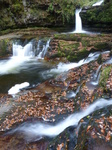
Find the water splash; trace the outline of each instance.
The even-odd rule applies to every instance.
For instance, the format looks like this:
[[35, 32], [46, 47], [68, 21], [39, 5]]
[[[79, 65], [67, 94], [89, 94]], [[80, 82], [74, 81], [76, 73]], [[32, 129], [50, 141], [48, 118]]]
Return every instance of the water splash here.
[[97, 2], [92, 5], [93, 6], [100, 6], [104, 1], [105, 0], [101, 0]]
[[32, 140], [32, 136], [34, 140], [35, 137], [35, 140], [40, 137], [46, 136], [50, 137], [54, 137], [58, 135], [62, 132], [68, 127], [73, 126], [77, 126], [80, 120], [86, 116], [94, 112], [95, 111], [110, 105], [112, 105], [112, 99], [108, 100], [102, 98], [100, 99], [99, 99], [88, 107], [88, 108], [83, 111], [78, 112], [71, 115], [64, 120], [55, 125], [51, 125], [38, 122], [32, 123], [24, 123], [15, 129], [9, 132], [8, 134], [12, 134], [16, 132], [22, 132], [25, 136], [26, 140]]

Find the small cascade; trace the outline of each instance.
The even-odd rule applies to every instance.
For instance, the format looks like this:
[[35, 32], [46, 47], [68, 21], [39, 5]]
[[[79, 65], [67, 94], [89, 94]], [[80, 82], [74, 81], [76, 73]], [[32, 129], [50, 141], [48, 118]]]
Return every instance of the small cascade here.
[[80, 111], [69, 116], [64, 120], [60, 122], [59, 123], [54, 125], [50, 125], [46, 123], [46, 124], [38, 122], [32, 123], [24, 123], [15, 129], [11, 131], [10, 131], [6, 134], [12, 134], [19, 131], [20, 132], [25, 135], [25, 139], [29, 141], [35, 140], [33, 141], [40, 140], [43, 136], [54, 137], [58, 135], [62, 132], [68, 127], [73, 126], [77, 126], [80, 120], [86, 116], [94, 112], [95, 111], [110, 105], [112, 105], [112, 99], [107, 100], [102, 98], [100, 99], [99, 99], [95, 102], [89, 106], [89, 107], [82, 111]]
[[59, 63], [56, 68], [51, 69], [50, 72], [59, 73], [67, 71], [70, 69], [78, 67], [84, 64], [86, 64], [97, 59], [99, 57], [100, 53], [101, 52], [96, 52], [94, 53], [90, 53], [86, 59], [83, 59], [76, 63]]
[[50, 39], [48, 41], [40, 40], [39, 40], [37, 44], [37, 42], [32, 40], [32, 41], [28, 43], [24, 46], [22, 46], [16, 42], [16, 43], [13, 44], [13, 56], [22, 57], [27, 57], [25, 56], [29, 57], [33, 57], [36, 56], [36, 57], [41, 59], [44, 58], [45, 55], [49, 47]]
[[104, 1], [105, 0], [101, 0], [97, 2], [92, 5], [93, 6], [100, 6]]
[[50, 39], [44, 44], [43, 45], [41, 52], [39, 49], [41, 44], [41, 41], [38, 42], [37, 51], [39, 50], [39, 54], [38, 54], [37, 58], [40, 59], [44, 58], [47, 51], [49, 47]]
[[93, 75], [92, 76], [90, 80], [91, 81], [86, 82], [86, 87], [87, 85], [88, 89], [92, 89], [96, 88], [97, 85], [98, 87], [100, 76], [100, 72], [102, 65], [100, 65], [97, 70], [95, 74]]
[[29, 42], [29, 43], [24, 46], [24, 47], [20, 45], [16, 44], [18, 43], [14, 44], [13, 45], [13, 56], [22, 57], [28, 56], [26, 57], [34, 56], [33, 50], [32, 49], [33, 47], [31, 42]]
[[94, 76], [95, 81], [98, 77], [99, 76], [102, 65], [100, 65], [97, 70]]
[[94, 76], [94, 80], [90, 82], [92, 85], [97, 86], [99, 83], [100, 76], [100, 72], [102, 65], [100, 65], [97, 70]]
[[43, 40], [39, 40], [37, 44], [37, 41], [35, 40], [33, 40], [29, 42], [26, 41], [23, 43], [19, 40], [13, 43], [13, 56], [8, 60], [6, 60], [0, 61], [0, 74], [5, 74], [16, 73], [20, 71], [21, 69], [20, 65], [21, 66], [24, 67], [28, 61], [32, 60], [37, 61], [37, 58], [42, 59], [43, 59], [46, 54], [47, 51], [49, 47], [50, 39], [47, 41]]

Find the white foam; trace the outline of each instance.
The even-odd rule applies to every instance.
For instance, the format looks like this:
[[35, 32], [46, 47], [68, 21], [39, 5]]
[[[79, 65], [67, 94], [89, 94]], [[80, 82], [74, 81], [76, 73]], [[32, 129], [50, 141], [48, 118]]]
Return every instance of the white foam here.
[[50, 72], [55, 73], [59, 73], [67, 71], [73, 68], [74, 68], [78, 67], [82, 65], [90, 62], [97, 59], [100, 54], [100, 52], [97, 52], [89, 54], [87, 58], [85, 59], [80, 60], [78, 63], [59, 63], [56, 68], [51, 69]]
[[16, 57], [12, 57], [8, 60], [4, 60], [0, 61], [0, 73], [1, 75], [6, 74], [13, 73], [17, 73], [20, 66], [25, 63], [25, 62], [29, 60], [29, 58], [28, 57], [22, 58], [24, 57], [19, 58], [15, 56]]
[[30, 57], [34, 56], [33, 50], [32, 49], [33, 47], [31, 42], [29, 42], [29, 43], [24, 46], [24, 47], [20, 45], [14, 44], [13, 45], [13, 56], [16, 56], [21, 58], [22, 57], [26, 57], [24, 56]]
[[21, 92], [19, 91], [24, 88], [29, 86], [30, 84], [27, 82], [23, 82], [25, 83], [17, 84], [10, 89], [8, 90], [8, 94], [13, 95], [19, 93], [17, 92]]

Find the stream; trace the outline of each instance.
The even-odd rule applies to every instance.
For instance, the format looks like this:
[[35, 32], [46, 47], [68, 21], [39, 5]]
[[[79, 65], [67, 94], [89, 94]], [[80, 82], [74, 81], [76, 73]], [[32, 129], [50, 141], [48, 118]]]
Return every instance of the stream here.
[[[39, 40], [37, 44], [33, 40], [29, 42], [22, 46], [22, 43], [20, 46], [19, 42], [23, 43], [22, 42], [21, 40], [14, 40], [15, 43], [13, 43], [13, 55], [12, 57], [7, 59], [8, 60], [0, 60], [0, 82], [1, 84], [0, 89], [1, 93], [7, 93], [10, 88], [16, 84], [20, 84], [26, 82], [30, 83], [30, 87], [33, 87], [51, 77], [49, 75], [45, 77], [42, 76], [43, 71], [48, 70], [53, 67], [51, 64], [45, 62], [43, 58], [49, 46], [50, 39], [49, 41], [49, 38], [47, 42], [45, 41]], [[7, 83], [8, 81], [8, 85]]]
[[[32, 96], [38, 101], [38, 105], [35, 105], [35, 107], [41, 107], [40, 102], [42, 104], [41, 97], [45, 104], [42, 105], [49, 107], [52, 110], [56, 105], [58, 108], [58, 102], [56, 98], [55, 99], [55, 94], [57, 94], [59, 99], [64, 104], [63, 100], [72, 102], [77, 96], [77, 102], [73, 102], [78, 104], [83, 105], [79, 100], [81, 97], [87, 99], [82, 95], [83, 89], [80, 93], [80, 89], [86, 85], [89, 92], [89, 90], [93, 92], [97, 87], [99, 85], [100, 73], [103, 65], [107, 65], [112, 64], [112, 59], [111, 57], [97, 67], [96, 72], [90, 73], [89, 80], [83, 84], [78, 78], [76, 82], [78, 84], [74, 89], [70, 83], [70, 81], [66, 82], [66, 77], [71, 69], [77, 69], [84, 71], [88, 64], [94, 63], [98, 59], [100, 55], [108, 54], [111, 52], [107, 50], [105, 51], [98, 51], [90, 54], [85, 58], [84, 58], [78, 62], [69, 63], [69, 62], [64, 63], [64, 62], [55, 63], [55, 62], [51, 63], [45, 60], [44, 59], [47, 53], [50, 48], [50, 42], [52, 40], [48, 37], [47, 37], [37, 40], [33, 38], [29, 40], [24, 39], [13, 39], [12, 56], [8, 58], [0, 60], [0, 90], [2, 94], [7, 94], [11, 96], [11, 104], [7, 106], [3, 105], [0, 106], [0, 121], [3, 115], [8, 112], [12, 109], [12, 116], [18, 112], [13, 112], [13, 105], [15, 108], [20, 104], [20, 108], [16, 111], [22, 110], [22, 106], [23, 104], [26, 112], [26, 106], [28, 106], [28, 110], [33, 104], [33, 102], [29, 102], [25, 99], [28, 95], [22, 97], [16, 103], [16, 96], [20, 96], [23, 90], [28, 91], [26, 90], [34, 89], [40, 85], [46, 81], [50, 83], [56, 81], [58, 87], [59, 87], [58, 82], [54, 77], [60, 78], [60, 74], [63, 76], [60, 81], [60, 86], [62, 81], [64, 84], [62, 91], [59, 88], [58, 90], [54, 88], [54, 93], [45, 91], [45, 96], [42, 92], [40, 87], [40, 93]], [[12, 149], [21, 149], [19, 150], [25, 149], [21, 146], [43, 141], [41, 145], [47, 147], [49, 142], [56, 139], [57, 137], [61, 139], [60, 135], [65, 134], [68, 129], [72, 132], [70, 136], [74, 143], [73, 148], [77, 143], [78, 133], [80, 129], [82, 124], [86, 124], [90, 122], [88, 121], [94, 113], [98, 113], [97, 117], [99, 116], [103, 116], [102, 110], [108, 111], [108, 108], [112, 106], [112, 98], [108, 97], [109, 98], [103, 98], [101, 94], [100, 97], [94, 100], [90, 99], [91, 103], [85, 107], [81, 106], [79, 110], [75, 109], [67, 114], [57, 113], [61, 119], [56, 117], [57, 120], [52, 121], [48, 120], [42, 116], [41, 118], [37, 119], [37, 115], [34, 119], [32, 116], [30, 121], [26, 119], [25, 121], [18, 123], [11, 128], [5, 127], [9, 130], [3, 131], [0, 142], [4, 145], [10, 141], [11, 144], [13, 140], [17, 144], [17, 147]], [[90, 32], [83, 30], [80, 15], [81, 9], [77, 9], [75, 13], [76, 15], [76, 23], [75, 30], [71, 33], [85, 33], [89, 34]], [[102, 0], [92, 6], [100, 6], [103, 2]], [[54, 100], [55, 106], [49, 106], [51, 99], [51, 102]], [[73, 149], [70, 144], [69, 150]], [[71, 90], [67, 91], [69, 86], [70, 86]], [[30, 94], [33, 93], [28, 92], [30, 99]], [[85, 68], [80, 68], [85, 65]], [[84, 77], [84, 80], [88, 79]], [[54, 150], [52, 147], [50, 150]], [[50, 99], [47, 97], [49, 95]], [[6, 121], [10, 119], [9, 117]], [[62, 146], [60, 149], [56, 149], [61, 150]], [[63, 92], [60, 94], [59, 92]], [[41, 149], [44, 150], [45, 148]]]
[[[79, 67], [89, 63], [93, 61], [97, 60], [100, 54], [108, 54], [109, 52], [110, 51], [98, 52], [90, 53], [87, 58], [85, 58], [76, 63], [64, 63], [60, 62], [59, 64], [55, 65], [50, 64], [49, 61], [47, 64], [43, 59], [49, 47], [50, 40], [49, 38], [46, 42], [38, 41], [36, 47], [35, 44], [34, 39], [33, 39], [29, 42], [22, 45], [19, 38], [19, 40], [14, 40], [13, 49], [13, 55], [12, 57], [5, 60], [1, 60], [0, 63], [0, 67], [2, 68], [0, 71], [1, 88], [0, 90], [4, 93], [7, 93], [13, 96], [14, 96], [23, 89], [28, 88], [28, 89], [36, 86], [44, 81], [45, 81], [63, 73], [65, 73], [71, 69]], [[18, 134], [22, 134], [22, 139], [23, 139], [28, 143], [39, 141], [47, 137], [51, 139], [57, 136], [63, 132], [68, 128], [73, 126], [76, 130], [78, 127], [78, 125], [81, 119], [87, 116], [96, 111], [108, 106], [112, 105], [112, 99], [108, 99], [108, 100], [101, 98], [100, 98], [93, 103], [84, 110], [81, 110], [70, 115], [61, 121], [56, 121], [55, 123], [38, 121], [30, 122], [28, 121], [20, 124], [20, 125], [13, 129], [5, 133], [5, 136], [18, 136]], [[101, 64], [94, 75], [94, 80], [90, 80], [90, 82], [86, 84], [88, 85], [90, 89], [90, 85], [93, 87], [98, 85], [101, 66]], [[81, 84], [77, 89], [76, 92], [71, 91], [66, 95], [68, 99], [75, 98], [79, 92]], [[111, 59], [106, 62], [107, 64], [111, 63]], [[12, 108], [9, 105], [9, 109], [7, 106], [8, 111]], [[1, 111], [2, 115], [4, 113], [4, 109], [3, 112]], [[41, 42], [41, 47], [40, 45]]]
[[54, 137], [58, 135], [64, 131], [67, 127], [73, 126], [77, 126], [80, 120], [86, 116], [94, 112], [95, 111], [107, 106], [112, 105], [112, 99], [107, 100], [103, 99], [98, 99], [98, 100], [89, 106], [86, 110], [75, 113], [71, 115], [64, 120], [55, 125], [43, 124], [39, 122], [31, 123], [24, 123], [20, 125], [20, 126], [13, 130], [7, 133], [8, 134], [15, 134], [13, 133], [18, 132], [24, 134], [24, 137], [26, 141], [31, 142], [32, 140], [37, 141], [44, 137], [45, 136], [50, 137]]

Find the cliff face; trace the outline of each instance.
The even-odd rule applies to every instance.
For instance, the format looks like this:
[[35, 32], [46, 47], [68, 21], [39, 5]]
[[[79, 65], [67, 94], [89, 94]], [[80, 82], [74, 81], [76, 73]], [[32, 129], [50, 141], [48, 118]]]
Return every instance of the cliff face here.
[[[0, 14], [0, 31], [7, 29], [21, 28], [30, 27], [55, 27], [70, 28], [74, 28], [75, 19], [74, 18], [74, 14], [76, 7], [80, 7], [88, 5], [90, 6], [98, 0], [86, 0], [82, 2], [82, 0], [75, 1], [71, 0], [67, 1], [68, 0], [64, 0], [60, 2], [60, 0], [10, 0], [0, 0], [1, 13]], [[101, 7], [89, 7], [89, 9], [83, 9], [81, 15], [83, 23], [83, 26], [90, 27], [97, 27], [102, 28], [100, 27], [112, 29], [112, 14], [111, 16], [112, 8], [112, 1], [110, 0], [105, 0], [104, 5]]]
[[112, 8], [112, 1], [110, 0], [105, 0], [104, 4], [101, 6], [91, 7], [87, 8], [83, 8], [83, 9], [80, 15], [81, 15], [82, 20], [83, 24], [84, 27], [97, 28], [99, 30], [105, 30], [110, 32], [111, 31], [112, 33], [112, 14], [111, 16]]
[[[17, 28], [33, 26], [44, 27], [52, 27], [50, 26], [57, 27], [61, 27], [74, 26], [74, 14], [69, 14], [69, 22], [66, 16], [65, 18], [64, 15], [62, 13], [62, 9], [58, 3], [53, 3], [53, 4], [48, 0], [18, 0], [14, 1], [14, 0], [3, 1], [4, 0], [0, 1], [1, 10], [0, 17], [0, 30], [3, 30], [9, 28]], [[74, 6], [73, 9], [73, 13], [75, 9], [75, 7]]]
[[77, 6], [79, 7], [84, 5], [91, 4], [98, 0], [86, 0], [84, 1], [80, 0], [76, 1], [70, 0], [69, 1], [65, 0], [62, 1], [58, 0], [0, 0], [1, 13], [0, 14], [0, 30], [9, 29], [28, 27], [30, 26], [35, 27], [33, 26], [42, 27], [59, 27], [70, 28], [74, 27], [75, 20], [74, 17], [74, 13]]

